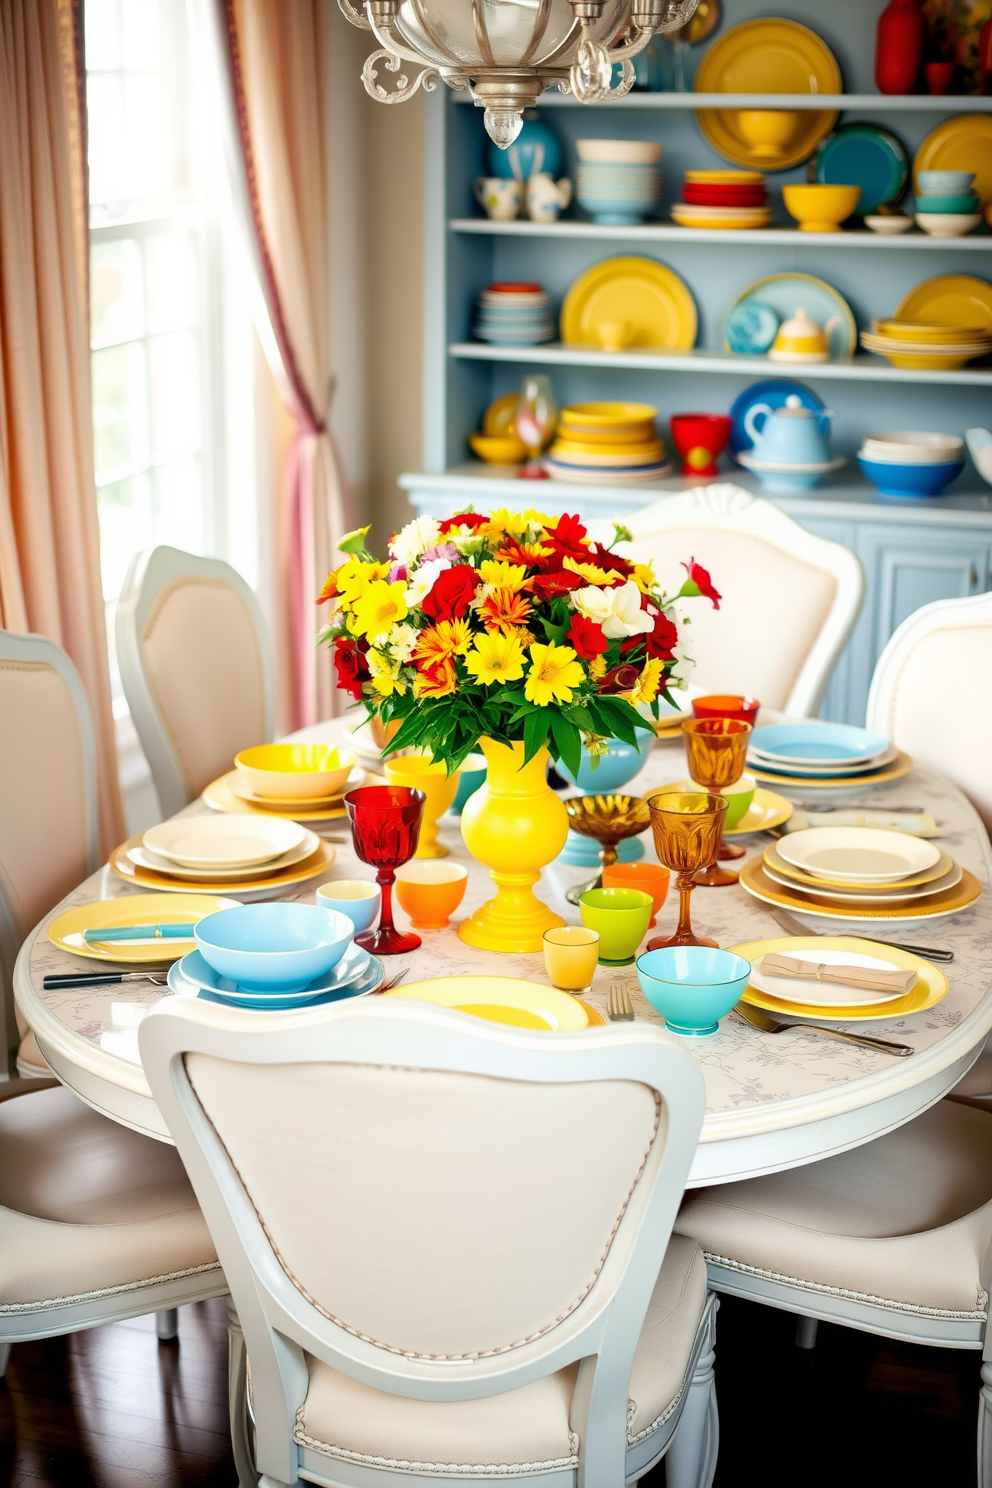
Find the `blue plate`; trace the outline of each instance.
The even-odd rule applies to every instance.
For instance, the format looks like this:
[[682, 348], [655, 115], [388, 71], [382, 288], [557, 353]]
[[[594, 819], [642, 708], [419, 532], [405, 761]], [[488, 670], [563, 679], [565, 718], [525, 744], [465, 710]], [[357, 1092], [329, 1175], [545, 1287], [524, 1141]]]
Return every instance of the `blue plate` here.
[[861, 217], [875, 213], [880, 205], [897, 203], [903, 198], [909, 178], [909, 158], [905, 145], [889, 130], [873, 123], [861, 122], [842, 125], [824, 140], [808, 168], [809, 179], [816, 183], [860, 186], [862, 195], [854, 214]]
[[[296, 1008], [305, 1008], [364, 995], [374, 990], [384, 978], [384, 968], [381, 960], [364, 952], [367, 963], [358, 977], [345, 986], [334, 989], [313, 990], [313, 985], [302, 992], [284, 996], [250, 994], [242, 992], [234, 983], [230, 983], [230, 991], [208, 989], [183, 974], [182, 966], [183, 958], [169, 967], [168, 986], [175, 995], [202, 999], [254, 1011], [290, 1010]], [[223, 983], [228, 979], [218, 978]]]
[[821, 400], [814, 392], [798, 381], [785, 378], [770, 378], [752, 384], [735, 399], [729, 411], [733, 424], [729, 442], [730, 453], [735, 457], [754, 448], [753, 443], [745, 427], [745, 419], [750, 409], [756, 404], [764, 404], [775, 411], [784, 407], [789, 396], [798, 396], [805, 408], [818, 413], [825, 407]]
[[889, 749], [889, 741], [884, 737], [850, 725], [823, 723], [769, 725], [753, 729], [749, 745], [766, 756], [784, 762], [793, 761], [853, 763], [868, 759]]
[[275, 985], [271, 992], [248, 990], [213, 969], [198, 950], [181, 958], [179, 965], [186, 980], [209, 992], [265, 1000], [276, 997], [285, 1002], [293, 998], [308, 999], [321, 994], [342, 991], [364, 974], [370, 954], [352, 942], [340, 961], [327, 972], [311, 981], [306, 987], [294, 993]]
[[768, 351], [773, 344], [781, 322], [776, 310], [758, 300], [752, 300], [736, 305], [728, 312], [725, 322], [725, 337], [732, 352], [745, 355], [760, 355]]

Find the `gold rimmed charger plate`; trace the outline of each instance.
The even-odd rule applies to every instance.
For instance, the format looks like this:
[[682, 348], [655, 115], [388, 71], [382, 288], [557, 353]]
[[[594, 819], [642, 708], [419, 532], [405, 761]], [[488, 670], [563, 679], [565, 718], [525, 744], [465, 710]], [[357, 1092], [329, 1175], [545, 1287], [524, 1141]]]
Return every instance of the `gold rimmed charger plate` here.
[[900, 969], [916, 971], [920, 980], [910, 992], [885, 1004], [845, 1006], [800, 1004], [774, 997], [749, 984], [742, 996], [743, 1002], [769, 1012], [786, 1015], [791, 1019], [813, 1022], [887, 1021], [929, 1009], [942, 1000], [949, 988], [948, 979], [940, 969], [919, 956], [871, 941], [853, 937], [781, 937], [730, 947], [731, 951], [752, 962], [767, 954], [831, 949], [876, 957]]
[[672, 350], [689, 350], [695, 345], [698, 317], [695, 302], [687, 285], [674, 271], [656, 260], [632, 256], [622, 256], [603, 261], [589, 269], [576, 280], [566, 294], [561, 313], [561, 336], [563, 343], [575, 345], [601, 345], [596, 329], [600, 321], [626, 321], [633, 331], [628, 349], [654, 348]]
[[888, 766], [877, 772], [830, 778], [789, 776], [769, 771], [755, 765], [748, 764], [748, 772], [757, 778], [774, 784], [802, 790], [804, 794], [812, 790], [866, 789], [877, 784], [900, 778], [908, 774], [914, 767], [914, 760], [903, 751], [899, 751], [896, 759]]
[[390, 995], [428, 1002], [471, 1014], [492, 1021], [545, 1031], [566, 1031], [601, 1025], [605, 1022], [598, 1011], [579, 999], [557, 989], [530, 980], [492, 976], [455, 976], [428, 979], [398, 987]]
[[[257, 800], [251, 801], [240, 795], [231, 787], [238, 775], [235, 770], [206, 785], [202, 793], [203, 801], [214, 810], [231, 813], [252, 813], [281, 817], [302, 823], [343, 817], [346, 813], [341, 794], [319, 807], [310, 807], [303, 802], [297, 803], [288, 802], [281, 806], [269, 805]], [[370, 777], [367, 771], [361, 784], [370, 784]], [[349, 785], [349, 790], [360, 788], [356, 785]]]
[[[335, 858], [335, 849], [328, 843], [321, 841], [315, 852], [307, 859], [275, 873], [261, 873], [255, 878], [227, 882], [219, 878], [209, 886], [218, 894], [236, 894], [286, 887], [303, 882], [320, 874], [332, 864]], [[136, 866], [128, 856], [128, 849], [141, 843], [141, 833], [114, 849], [109, 858], [109, 865], [118, 877], [131, 884], [172, 894], [183, 893], [189, 895], [189, 884]]]
[[159, 964], [174, 960], [196, 949], [195, 940], [150, 939], [142, 942], [84, 942], [82, 933], [87, 930], [195, 921], [215, 912], [237, 906], [237, 900], [186, 891], [181, 893], [131, 895], [89, 903], [66, 911], [51, 922], [47, 929], [48, 940], [55, 947], [73, 954], [105, 962], [140, 965]]
[[775, 843], [764, 851], [765, 864], [802, 887], [823, 891], [832, 886], [846, 891], [859, 890], [879, 892], [888, 889], [892, 891], [919, 886], [946, 876], [955, 865], [953, 858], [942, 850], [937, 862], [930, 867], [886, 885], [864, 881], [838, 880], [823, 876], [810, 874], [790, 863], [783, 856]]
[[892, 904], [876, 907], [836, 902], [828, 897], [800, 890], [793, 891], [775, 882], [768, 874], [761, 859], [755, 858], [745, 864], [740, 873], [739, 882], [752, 896], [764, 902], [813, 916], [863, 922], [871, 921], [919, 920], [945, 917], [957, 913], [975, 902], [982, 892], [978, 879], [967, 870], [963, 870], [961, 881], [954, 888], [933, 895], [921, 903]]
[[781, 825], [790, 819], [794, 810], [793, 803], [778, 794], [759, 787], [755, 791], [751, 806], [736, 827], [724, 830], [724, 836], [731, 836], [766, 830]]

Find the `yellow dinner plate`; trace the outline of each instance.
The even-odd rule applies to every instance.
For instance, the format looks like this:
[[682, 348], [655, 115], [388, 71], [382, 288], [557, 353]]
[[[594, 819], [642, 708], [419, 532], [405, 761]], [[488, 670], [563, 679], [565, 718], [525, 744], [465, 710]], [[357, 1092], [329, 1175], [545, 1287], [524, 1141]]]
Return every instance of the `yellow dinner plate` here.
[[127, 964], [159, 964], [176, 959], [197, 949], [195, 940], [150, 939], [138, 942], [84, 942], [82, 933], [87, 930], [196, 921], [219, 910], [236, 907], [238, 901], [218, 896], [184, 893], [129, 895], [82, 905], [62, 913], [48, 925], [47, 936], [53, 946], [76, 955], [107, 962]]
[[886, 1021], [929, 1009], [942, 1000], [949, 988], [948, 979], [941, 970], [921, 957], [875, 942], [852, 937], [781, 937], [730, 947], [731, 951], [752, 962], [764, 955], [828, 949], [873, 956], [903, 970], [916, 970], [919, 980], [909, 993], [881, 1004], [840, 1007], [836, 1004], [822, 1006], [792, 1002], [774, 997], [749, 984], [742, 997], [742, 1001], [771, 1013], [811, 1022]]
[[757, 788], [748, 811], [735, 828], [724, 830], [724, 836], [730, 836], [765, 830], [778, 826], [789, 820], [794, 812], [793, 803], [773, 792]]
[[[229, 813], [256, 813], [279, 816], [298, 822], [320, 821], [343, 817], [346, 813], [342, 796], [330, 799], [326, 805], [314, 809], [300, 804], [285, 803], [279, 806], [266, 804], [259, 800], [249, 800], [238, 794], [234, 787], [238, 782], [237, 771], [232, 771], [207, 785], [202, 793], [202, 800], [214, 810]], [[380, 783], [378, 778], [366, 773], [361, 784]], [[358, 784], [350, 785], [349, 789], [358, 789]]]
[[427, 1002], [465, 1012], [493, 1021], [549, 1031], [568, 1031], [602, 1024], [604, 1020], [597, 1011], [569, 994], [533, 981], [504, 977], [474, 976], [454, 976], [428, 979], [400, 986], [384, 994]]
[[853, 921], [918, 920], [943, 917], [954, 914], [974, 903], [981, 895], [981, 886], [977, 878], [967, 870], [963, 871], [962, 880], [954, 887], [920, 901], [872, 907], [840, 902], [797, 888], [795, 892], [775, 882], [766, 872], [761, 858], [753, 858], [746, 863], [740, 873], [739, 883], [753, 896], [765, 902], [817, 917], [837, 918]]
[[954, 859], [942, 850], [936, 863], [927, 869], [885, 885], [851, 880], [842, 881], [807, 873], [786, 860], [774, 843], [764, 851], [764, 860], [768, 866], [803, 887], [814, 889], [819, 885], [822, 890], [832, 887], [840, 888], [846, 891], [860, 889], [876, 893], [914, 887], [935, 881], [947, 875], [954, 866]]
[[[843, 87], [839, 66], [828, 46], [809, 28], [785, 19], [758, 19], [741, 23], [722, 34], [707, 50], [697, 71], [694, 86], [695, 92], [787, 94], [839, 94]], [[795, 110], [793, 134], [784, 142], [769, 148], [774, 153], [755, 154], [755, 147], [742, 131], [740, 113], [752, 111], [696, 109], [696, 118], [703, 135], [720, 155], [736, 164], [780, 171], [808, 159], [837, 122], [837, 111]]]
[[[329, 843], [321, 841], [315, 852], [305, 860], [268, 875], [261, 871], [257, 878], [246, 879], [240, 878], [231, 882], [213, 881], [210, 886], [219, 894], [236, 895], [260, 890], [286, 887], [306, 881], [325, 871], [334, 862], [335, 850]], [[189, 883], [137, 866], [128, 856], [128, 850], [141, 843], [141, 833], [114, 849], [109, 858], [109, 866], [121, 878], [130, 884], [173, 894], [189, 892]]]
[[[959, 274], [948, 274], [935, 277], [916, 286], [899, 304], [894, 318], [906, 321], [922, 321], [966, 328], [980, 326], [986, 331], [992, 330], [992, 282], [971, 275]], [[990, 134], [990, 149], [992, 149], [992, 134]], [[992, 131], [992, 117], [988, 124]]]
[[919, 194], [918, 174], [922, 170], [961, 170], [975, 172], [974, 191], [986, 202], [992, 200], [992, 117], [986, 114], [963, 114], [945, 121], [939, 125], [923, 140], [916, 153], [913, 166], [913, 188]]
[[890, 765], [875, 772], [840, 778], [802, 777], [784, 775], [765, 770], [748, 762], [748, 772], [761, 780], [803, 791], [817, 790], [864, 789], [872, 785], [903, 777], [915, 767], [911, 756], [900, 750], [895, 759]]
[[650, 348], [686, 351], [695, 345], [698, 323], [696, 307], [689, 289], [682, 279], [664, 264], [652, 259], [631, 256], [608, 259], [594, 266], [576, 280], [566, 295], [561, 311], [561, 337], [563, 342], [574, 345], [601, 345], [595, 328], [602, 321], [626, 322], [632, 331], [627, 349]]

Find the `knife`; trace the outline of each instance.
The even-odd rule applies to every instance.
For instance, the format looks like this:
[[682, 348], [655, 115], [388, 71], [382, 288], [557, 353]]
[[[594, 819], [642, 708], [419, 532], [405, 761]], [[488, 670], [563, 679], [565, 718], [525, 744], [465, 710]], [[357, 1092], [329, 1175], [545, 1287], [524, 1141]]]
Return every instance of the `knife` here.
[[[874, 936], [859, 935], [859, 938], [873, 941], [878, 944], [920, 956], [931, 961], [948, 964], [954, 961], [953, 951], [884, 940]], [[773, 919], [790, 935], [799, 936], [818, 936], [827, 935], [832, 932], [808, 928], [787, 911], [766, 905]]]
[[192, 940], [194, 936], [194, 922], [184, 922], [112, 927], [84, 930], [83, 937], [84, 942], [119, 942], [156, 939], [177, 939]]
[[166, 986], [166, 978], [163, 972], [128, 973], [96, 973], [52, 974], [44, 976], [42, 985], [44, 990], [66, 989], [109, 985], [137, 981], [148, 982], [158, 986]]

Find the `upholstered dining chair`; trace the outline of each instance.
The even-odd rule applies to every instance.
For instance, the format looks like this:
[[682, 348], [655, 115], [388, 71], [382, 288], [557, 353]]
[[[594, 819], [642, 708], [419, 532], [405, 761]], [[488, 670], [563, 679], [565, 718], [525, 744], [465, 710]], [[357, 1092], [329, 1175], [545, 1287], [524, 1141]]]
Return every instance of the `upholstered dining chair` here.
[[712, 1360], [714, 1315], [701, 1254], [690, 1240], [670, 1242], [670, 1231], [701, 1128], [704, 1086], [696, 1065], [669, 1035], [642, 1025], [548, 1035], [498, 1024], [398, 997], [362, 1000], [266, 1020], [208, 1003], [162, 1001], [141, 1024], [139, 1041], [145, 1073], [194, 1184], [228, 1277], [247, 1344], [250, 1410], [260, 1488], [278, 1488], [299, 1478], [340, 1488], [441, 1480], [458, 1486], [507, 1479], [544, 1488], [620, 1488], [665, 1456], [669, 1488], [708, 1487], [716, 1467], [717, 1427]]
[[687, 576], [681, 564], [693, 558], [709, 571], [722, 598], [718, 614], [705, 602], [691, 606], [691, 653], [696, 663], [691, 682], [711, 692], [744, 692], [760, 698], [764, 706], [799, 716], [816, 716], [834, 667], [855, 625], [864, 593], [864, 574], [858, 558], [848, 548], [810, 533], [768, 501], [725, 482], [669, 496], [624, 519], [634, 539], [619, 550], [641, 561], [651, 561], [664, 591], [675, 594]]
[[234, 568], [222, 561], [198, 557], [165, 545], [137, 554], [131, 562], [116, 610], [116, 652], [125, 696], [150, 769], [163, 817], [172, 815], [198, 796], [206, 784], [232, 767], [233, 756], [243, 748], [271, 740], [274, 726], [274, 697], [271, 652], [263, 618], [255, 595]]

